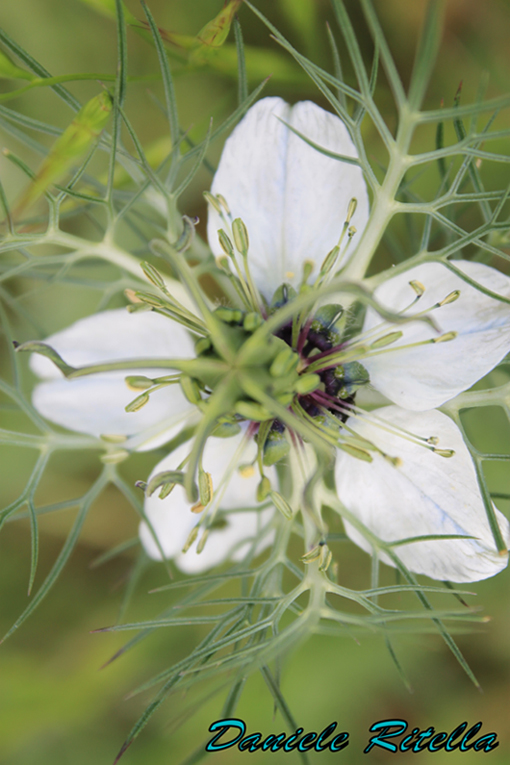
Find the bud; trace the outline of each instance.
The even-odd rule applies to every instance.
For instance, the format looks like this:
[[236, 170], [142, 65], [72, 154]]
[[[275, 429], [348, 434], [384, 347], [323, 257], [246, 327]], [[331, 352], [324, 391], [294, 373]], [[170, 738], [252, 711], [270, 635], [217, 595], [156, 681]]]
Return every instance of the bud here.
[[312, 373], [310, 374], [304, 374], [299, 377], [294, 386], [294, 390], [301, 395], [306, 395], [316, 390], [321, 384], [321, 378], [316, 374]]
[[232, 231], [236, 248], [243, 256], [247, 255], [249, 247], [249, 240], [247, 228], [244, 223], [240, 218], [236, 218], [232, 224]]
[[187, 400], [191, 403], [195, 405], [201, 403], [202, 400], [199, 387], [197, 382], [192, 378], [186, 375], [181, 375], [179, 382], [183, 393]]
[[267, 476], [263, 476], [257, 487], [256, 496], [257, 502], [263, 502], [271, 492], [271, 485], [270, 481]]
[[154, 381], [148, 377], [142, 376], [129, 376], [124, 379], [128, 388], [132, 390], [144, 390], [148, 389], [154, 385]]
[[391, 332], [375, 341], [371, 344], [370, 348], [375, 349], [384, 347], [393, 343], [400, 339], [403, 335], [403, 331], [394, 331], [396, 332]]
[[293, 515], [292, 509], [285, 499], [278, 492], [274, 491], [270, 491], [269, 495], [273, 503], [277, 509], [281, 512], [284, 517], [288, 520], [292, 519]]

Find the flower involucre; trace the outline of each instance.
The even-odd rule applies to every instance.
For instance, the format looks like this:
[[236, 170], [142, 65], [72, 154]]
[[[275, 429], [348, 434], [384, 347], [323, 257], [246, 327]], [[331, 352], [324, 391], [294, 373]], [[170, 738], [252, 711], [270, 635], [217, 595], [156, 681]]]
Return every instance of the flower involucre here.
[[[455, 423], [436, 409], [486, 375], [510, 351], [510, 306], [472, 287], [457, 271], [496, 294], [510, 298], [510, 278], [480, 263], [456, 261], [451, 265], [427, 261], [382, 282], [373, 295], [379, 305], [402, 317], [431, 315], [436, 329], [421, 320], [394, 324], [369, 307], [359, 337], [344, 336], [347, 316], [340, 305], [328, 306], [320, 293], [298, 327], [297, 319], [284, 322], [252, 364], [252, 380], [245, 374], [241, 397], [220, 415], [225, 438], [209, 436], [197, 460], [201, 482], [212, 482], [212, 492], [201, 486], [205, 508], [195, 502], [194, 511], [203, 513], [199, 531], [207, 529], [206, 540], [193, 531], [198, 521], [179, 479], [159, 499], [159, 489], [146, 498], [141, 540], [147, 553], [156, 559], [167, 556], [188, 573], [261, 552], [274, 540], [275, 507], [289, 515], [300, 509], [300, 497], [293, 494], [289, 505], [279, 490], [274, 463], [299, 465], [302, 438], [270, 410], [270, 398], [338, 446], [335, 469], [338, 497], [351, 516], [345, 527], [352, 540], [370, 553], [378, 540], [391, 544], [395, 554], [410, 571], [442, 580], [466, 582], [493, 576], [507, 564], [506, 554], [498, 554], [470, 454]], [[244, 305], [234, 310], [221, 307], [215, 315], [241, 343], [297, 295], [328, 281], [356, 254], [369, 218], [368, 195], [353, 142], [340, 119], [307, 101], [291, 107], [278, 98], [265, 98], [254, 105], [227, 140], [209, 197], [208, 238], [213, 253], [240, 278]], [[208, 415], [207, 397], [215, 395], [216, 377], [186, 383], [195, 385], [198, 408], [191, 405], [177, 384], [156, 391], [140, 411], [128, 413], [123, 409], [133, 397], [124, 383], [127, 372], [107, 372], [71, 381], [60, 379], [47, 359], [32, 358], [33, 371], [47, 379], [34, 390], [34, 404], [44, 416], [67, 428], [95, 435], [124, 434], [128, 450], [158, 446]], [[114, 310], [82, 320], [46, 341], [69, 363], [77, 366], [104, 360], [144, 358], [194, 358], [192, 338], [182, 326], [158, 314]], [[185, 471], [192, 447], [186, 441], [155, 466], [151, 478], [166, 471]], [[369, 383], [392, 403], [368, 413], [356, 406], [355, 393]], [[218, 360], [214, 337], [199, 340], [199, 358]], [[495, 509], [495, 517], [507, 546], [510, 540], [509, 522]], [[249, 384], [260, 385], [266, 398], [247, 395]], [[420, 299], [410, 283], [424, 285]], [[394, 561], [383, 551], [380, 559], [394, 566]], [[161, 375], [161, 369], [142, 372], [150, 377]], [[307, 285], [313, 266], [317, 281]]]

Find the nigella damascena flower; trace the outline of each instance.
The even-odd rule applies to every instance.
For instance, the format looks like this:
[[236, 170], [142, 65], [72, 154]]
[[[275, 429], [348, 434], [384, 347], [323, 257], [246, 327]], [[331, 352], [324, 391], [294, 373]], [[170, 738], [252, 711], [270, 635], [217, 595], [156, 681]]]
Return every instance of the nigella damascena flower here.
[[[346, 335], [347, 313], [340, 304], [329, 304], [321, 291], [312, 309], [279, 324], [272, 338], [250, 361], [255, 393], [246, 393], [252, 381], [245, 382], [216, 424], [199, 453], [200, 500], [193, 504], [180, 484], [192, 447], [185, 441], [156, 466], [148, 482], [163, 493], [148, 492], [145, 508], [148, 522], [141, 525], [141, 540], [149, 556], [174, 558], [180, 568], [192, 572], [258, 553], [272, 543], [276, 526], [274, 505], [286, 515], [300, 510], [304, 485], [318, 465], [313, 447], [271, 410], [271, 400], [338, 446], [334, 470], [338, 495], [350, 515], [345, 529], [353, 541], [371, 553], [374, 536], [388, 543], [416, 537], [432, 537], [393, 548], [409, 570], [442, 580], [473, 581], [491, 576], [506, 566], [506, 557], [497, 551], [470, 454], [455, 423], [437, 408], [487, 374], [510, 350], [510, 306], [471, 286], [470, 281], [505, 297], [510, 297], [510, 279], [485, 264], [455, 261], [466, 280], [439, 262], [425, 262], [380, 283], [373, 296], [380, 309], [368, 308], [360, 335]], [[361, 248], [369, 214], [368, 196], [360, 167], [344, 158], [356, 158], [355, 148], [342, 121], [308, 101], [291, 107], [275, 97], [255, 103], [227, 141], [209, 196], [208, 242], [219, 263], [237, 282], [242, 305], [239, 309], [218, 308], [215, 318], [228, 326], [242, 352], [242, 343], [296, 297], [326, 284]], [[222, 376], [197, 381], [197, 409], [175, 384], [155, 391], [146, 407], [128, 414], [123, 410], [130, 396], [124, 383], [125, 372], [96, 375], [69, 382], [58, 378], [46, 359], [33, 359], [35, 372], [52, 378], [35, 388], [34, 404], [44, 416], [68, 428], [96, 435], [125, 434], [127, 448], [147, 448], [161, 444], [208, 415], [207, 397], [242, 367], [237, 360]], [[109, 311], [79, 322], [47, 340], [72, 366], [122, 358], [192, 358], [195, 352], [185, 328], [157, 314]], [[360, 406], [360, 393], [370, 385], [390, 402], [369, 413]], [[285, 500], [278, 491], [277, 462], [289, 468], [294, 483]], [[199, 358], [219, 359], [214, 337], [199, 340]], [[508, 521], [495, 508], [495, 518], [503, 538], [509, 540]], [[208, 519], [206, 536], [198, 535], [197, 514]], [[397, 324], [390, 317], [395, 315], [418, 318]], [[317, 278], [309, 284], [313, 262]], [[381, 560], [395, 565], [384, 553]]]

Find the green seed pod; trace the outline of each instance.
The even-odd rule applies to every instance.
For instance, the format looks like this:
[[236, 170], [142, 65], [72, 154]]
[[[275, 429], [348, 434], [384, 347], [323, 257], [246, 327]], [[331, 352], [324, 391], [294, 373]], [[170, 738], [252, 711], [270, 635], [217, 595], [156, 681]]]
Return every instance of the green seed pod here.
[[343, 336], [344, 326], [344, 308], [339, 304], [328, 304], [320, 308], [314, 316], [314, 321], [312, 325], [312, 330], [320, 334], [334, 346], [339, 345]]
[[297, 297], [297, 291], [289, 284], [284, 283], [275, 292], [272, 298], [270, 306], [270, 314], [274, 313], [279, 308]]
[[343, 378], [344, 384], [344, 389], [347, 397], [353, 394], [357, 390], [370, 382], [369, 374], [365, 367], [360, 362], [349, 362], [343, 365], [342, 364], [344, 374]]
[[290, 450], [290, 445], [283, 432], [274, 429], [269, 431], [263, 449], [263, 464], [266, 466], [271, 466], [287, 456]]

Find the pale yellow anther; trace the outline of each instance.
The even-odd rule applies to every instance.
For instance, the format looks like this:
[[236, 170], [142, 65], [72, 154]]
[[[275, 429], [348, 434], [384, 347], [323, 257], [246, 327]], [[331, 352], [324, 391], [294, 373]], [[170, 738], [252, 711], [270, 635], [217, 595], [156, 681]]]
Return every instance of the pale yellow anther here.
[[455, 452], [454, 450], [450, 449], [440, 449], [434, 448], [433, 452], [437, 454], [440, 456], [447, 458], [454, 456]]
[[218, 200], [214, 195], [207, 191], [203, 191], [203, 195], [207, 202], [220, 214], [222, 213], [222, 208]]
[[190, 511], [193, 513], [198, 514], [202, 513], [204, 509], [204, 505], [200, 502], [195, 503], [192, 507], [191, 505]]
[[438, 304], [439, 307], [455, 302], [459, 297], [461, 293], [460, 290], [455, 290], [450, 293], [440, 302]]
[[220, 194], [216, 194], [216, 198], [220, 203], [224, 209], [228, 216], [229, 215], [232, 214], [231, 213], [230, 209], [226, 200], [224, 196]]
[[293, 279], [295, 275], [295, 273], [291, 271], [286, 271], [285, 273], [285, 277], [290, 280], [291, 279]]
[[124, 293], [126, 297], [131, 303], [136, 304], [142, 303], [142, 299], [138, 298], [134, 290], [128, 288], [124, 290]]
[[356, 210], [357, 206], [357, 199], [355, 198], [351, 198], [348, 207], [346, 219], [346, 223], [350, 223], [351, 220]]
[[209, 534], [209, 531], [206, 529], [203, 534], [197, 546], [197, 551], [196, 549], [197, 554], [200, 554], [203, 550]]
[[243, 478], [247, 479], [252, 477], [255, 473], [255, 469], [253, 465], [246, 465], [240, 468], [239, 467], [239, 472], [242, 478]]
[[447, 342], [452, 340], [456, 338], [458, 336], [458, 332], [452, 331], [444, 334], [432, 340], [435, 343]]
[[421, 297], [424, 293], [426, 289], [424, 285], [420, 282], [417, 280], [410, 280], [409, 284], [418, 296], [419, 297]]
[[199, 531], [198, 525], [193, 528], [188, 536], [188, 537], [185, 544], [182, 549], [182, 552], [185, 553], [187, 552], [196, 539], [198, 535], [198, 529]]

